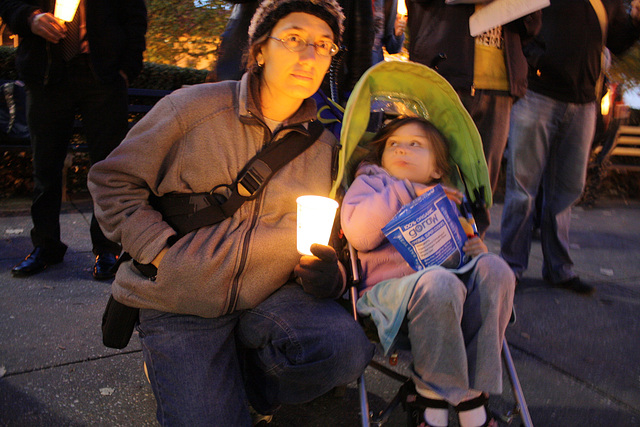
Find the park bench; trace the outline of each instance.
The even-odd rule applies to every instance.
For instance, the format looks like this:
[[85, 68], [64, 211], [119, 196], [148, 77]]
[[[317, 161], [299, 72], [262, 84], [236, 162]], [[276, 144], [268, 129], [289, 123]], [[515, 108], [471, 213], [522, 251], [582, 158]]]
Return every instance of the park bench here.
[[[166, 95], [173, 91], [168, 90], [148, 89], [138, 88], [128, 88], [129, 104], [128, 108], [129, 118], [129, 126], [130, 128], [146, 114], [155, 104], [159, 100]], [[82, 120], [76, 119], [74, 125], [74, 135], [68, 149], [69, 153], [78, 152], [86, 152], [87, 148], [86, 143], [82, 137]], [[0, 151], [31, 151], [30, 139], [26, 138], [16, 141], [0, 141]], [[5, 83], [0, 80], [0, 84]]]
[[608, 160], [607, 164], [609, 168], [617, 171], [640, 172], [640, 126], [620, 125], [617, 130], [610, 148], [606, 154]]
[[[135, 88], [129, 88], [128, 91], [129, 104], [128, 108], [130, 128], [138, 121], [163, 97], [173, 91], [166, 90]], [[74, 125], [74, 134], [69, 144], [63, 170], [63, 202], [67, 197], [66, 185], [67, 181], [67, 172], [72, 165], [75, 153], [86, 153], [88, 149], [85, 139], [82, 134], [82, 121], [76, 118]], [[8, 151], [21, 152], [30, 152], [31, 147], [29, 138], [23, 138], [18, 140], [14, 139], [10, 140], [0, 139], [0, 153]], [[0, 81], [1, 86], [6, 81]]]

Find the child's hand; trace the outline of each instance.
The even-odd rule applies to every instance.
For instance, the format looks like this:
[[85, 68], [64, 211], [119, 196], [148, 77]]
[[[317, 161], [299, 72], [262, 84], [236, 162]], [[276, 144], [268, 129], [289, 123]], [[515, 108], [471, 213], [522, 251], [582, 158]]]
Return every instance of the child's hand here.
[[458, 205], [462, 203], [463, 197], [463, 193], [459, 190], [455, 188], [444, 186], [442, 186], [444, 191], [448, 198], [454, 202]]
[[[456, 188], [448, 187], [443, 185], [442, 187], [447, 197], [451, 200], [457, 204], [461, 204], [463, 197], [463, 193]], [[428, 191], [435, 187], [435, 185], [428, 186], [423, 184], [417, 183], [412, 183], [415, 192], [417, 197], [421, 196]]]
[[421, 196], [428, 191], [435, 187], [435, 185], [428, 186], [423, 184], [413, 182], [412, 184], [417, 197]]
[[476, 236], [476, 237], [472, 238], [466, 241], [463, 247], [465, 254], [473, 258], [483, 253], [488, 253], [488, 248], [480, 238]]

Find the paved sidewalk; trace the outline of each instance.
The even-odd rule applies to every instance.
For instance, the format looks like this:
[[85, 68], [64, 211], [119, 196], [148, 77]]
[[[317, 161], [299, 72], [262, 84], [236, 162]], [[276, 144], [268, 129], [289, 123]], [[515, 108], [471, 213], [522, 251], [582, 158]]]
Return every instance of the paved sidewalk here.
[[[101, 342], [100, 319], [109, 294], [109, 283], [93, 281], [90, 272], [93, 262], [89, 238], [90, 204], [85, 200], [66, 202], [61, 220], [63, 240], [70, 246], [65, 261], [34, 277], [19, 279], [11, 277], [10, 269], [31, 250], [29, 200], [0, 200], [0, 426], [136, 426], [155, 425], [155, 401], [143, 375], [140, 347], [135, 335], [126, 350], [118, 351], [105, 348]], [[572, 229], [572, 255], [581, 278], [597, 287], [596, 296], [586, 297], [549, 287], [541, 278], [541, 252], [539, 242], [534, 242], [529, 270], [516, 293], [517, 323], [509, 328], [507, 337], [535, 426], [640, 426], [640, 202], [598, 201], [595, 209], [574, 209]], [[343, 396], [326, 395], [306, 405], [284, 406], [272, 421], [271, 426], [359, 426], [357, 391], [353, 383]], [[378, 412], [399, 384], [369, 367], [366, 372], [371, 409]], [[508, 410], [514, 402], [506, 377], [504, 395], [492, 398], [492, 407], [501, 410]], [[498, 251], [499, 226], [493, 225], [486, 240], [490, 250]], [[397, 408], [387, 426], [404, 426], [404, 414]], [[492, 208], [492, 218], [500, 219], [501, 204]]]

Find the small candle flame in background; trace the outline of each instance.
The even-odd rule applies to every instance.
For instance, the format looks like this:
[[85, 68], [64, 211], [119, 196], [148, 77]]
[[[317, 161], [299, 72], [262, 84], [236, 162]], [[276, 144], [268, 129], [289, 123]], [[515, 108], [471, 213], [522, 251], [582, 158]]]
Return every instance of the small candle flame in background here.
[[71, 22], [73, 19], [79, 4], [80, 0], [56, 0], [54, 16], [66, 22]]
[[397, 7], [397, 14], [404, 16], [407, 16], [407, 10], [405, 0], [398, 0]]
[[607, 90], [606, 94], [602, 97], [601, 104], [601, 115], [606, 117], [609, 113], [611, 106], [611, 95], [609, 90]]

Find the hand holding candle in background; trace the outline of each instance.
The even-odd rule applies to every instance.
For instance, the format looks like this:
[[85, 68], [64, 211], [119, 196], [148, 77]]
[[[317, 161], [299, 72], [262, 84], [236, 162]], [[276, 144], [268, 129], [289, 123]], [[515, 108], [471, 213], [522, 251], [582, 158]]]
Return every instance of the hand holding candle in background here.
[[66, 36], [66, 27], [65, 22], [72, 22], [79, 4], [79, 0], [57, 0], [54, 14], [37, 10], [33, 13], [29, 19], [30, 28], [33, 33], [52, 43], [56, 44]]
[[398, 0], [397, 11], [394, 29], [396, 36], [400, 36], [404, 33], [407, 21], [407, 10], [405, 0]]
[[29, 20], [31, 32], [54, 44], [58, 43], [61, 39], [65, 37], [66, 29], [64, 23], [55, 18], [51, 13], [44, 13], [40, 11], [36, 11]]

